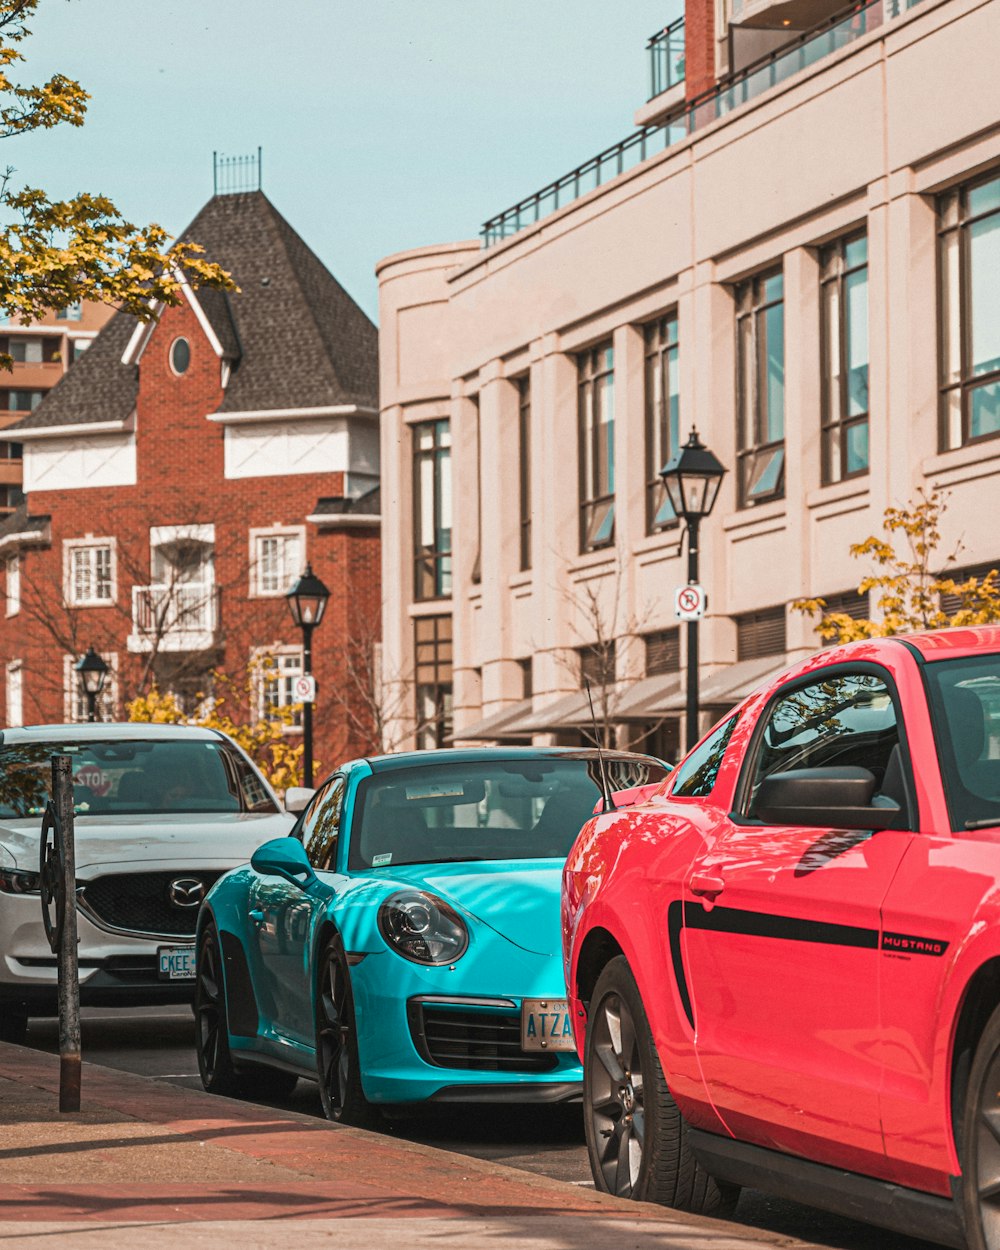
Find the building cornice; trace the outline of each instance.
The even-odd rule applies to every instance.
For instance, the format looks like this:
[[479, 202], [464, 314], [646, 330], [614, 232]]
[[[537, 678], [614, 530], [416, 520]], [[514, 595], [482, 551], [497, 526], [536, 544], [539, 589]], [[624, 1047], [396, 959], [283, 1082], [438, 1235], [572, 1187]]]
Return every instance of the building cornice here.
[[297, 420], [315, 420], [338, 416], [345, 417], [353, 416], [371, 419], [378, 419], [379, 409], [360, 405], [347, 404], [314, 407], [206, 413], [206, 420], [221, 425], [239, 425]]
[[382, 519], [380, 514], [340, 513], [314, 513], [306, 516], [305, 521], [323, 529], [340, 528], [380, 528]]
[[135, 432], [135, 413], [134, 411], [123, 421], [101, 421], [41, 427], [7, 427], [7, 431], [16, 435], [17, 441], [22, 442], [51, 438], [84, 437], [108, 434], [129, 434]]

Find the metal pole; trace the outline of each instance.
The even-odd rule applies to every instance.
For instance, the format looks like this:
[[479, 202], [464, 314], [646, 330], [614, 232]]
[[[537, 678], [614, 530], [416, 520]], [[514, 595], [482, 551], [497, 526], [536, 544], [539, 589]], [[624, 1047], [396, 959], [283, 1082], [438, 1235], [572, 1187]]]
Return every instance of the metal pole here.
[[[699, 675], [698, 620], [688, 620], [687, 627], [686, 704], [686, 749], [690, 750], [699, 740]], [[698, 581], [698, 536], [699, 518], [690, 517], [686, 520], [688, 543], [688, 582], [695, 585]]]
[[[313, 702], [304, 702], [303, 707], [303, 785], [308, 788], [312, 788], [313, 780]], [[304, 623], [302, 627], [304, 646], [304, 660], [303, 667], [305, 676], [312, 675], [312, 658], [311, 641], [313, 626]]]
[[75, 854], [72, 761], [66, 754], [52, 757], [52, 790], [58, 818], [56, 833], [61, 843], [58, 849], [62, 872], [61, 888], [64, 899], [64, 916], [58, 953], [58, 991], [60, 1066], [59, 1112], [79, 1112], [81, 1099], [81, 1043], [79, 1007], [78, 943], [75, 874]]
[[97, 718], [96, 715], [96, 707], [97, 695], [89, 691], [85, 691], [88, 703], [88, 723], [95, 723]]

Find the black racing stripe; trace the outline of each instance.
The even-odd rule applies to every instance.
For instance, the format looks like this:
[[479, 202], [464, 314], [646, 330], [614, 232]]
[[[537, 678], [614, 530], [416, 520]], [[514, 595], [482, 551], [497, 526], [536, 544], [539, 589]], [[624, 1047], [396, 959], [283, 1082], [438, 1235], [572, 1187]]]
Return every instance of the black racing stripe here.
[[675, 900], [668, 907], [668, 931], [670, 951], [675, 980], [683, 1009], [691, 1027], [694, 1028], [694, 1017], [681, 950], [681, 933], [683, 925], [683, 903], [679, 900]]
[[873, 929], [742, 910], [718, 906], [707, 909], [700, 903], [684, 902], [684, 925], [690, 928], [768, 938], [878, 950], [879, 932]]

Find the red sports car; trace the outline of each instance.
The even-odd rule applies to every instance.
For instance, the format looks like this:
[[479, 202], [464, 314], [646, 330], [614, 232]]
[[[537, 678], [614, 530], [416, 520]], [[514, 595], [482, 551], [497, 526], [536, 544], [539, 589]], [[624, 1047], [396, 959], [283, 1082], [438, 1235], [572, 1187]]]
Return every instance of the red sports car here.
[[564, 867], [563, 954], [578, 1048], [583, 1058], [586, 1131], [594, 1179], [601, 1190], [694, 1211], [725, 1214], [742, 1186], [760, 1188], [953, 1246], [1000, 1249], [1000, 628], [987, 626], [851, 644], [813, 656], [752, 695], [713, 729], [664, 782], [622, 797], [629, 805], [595, 816], [582, 831]]

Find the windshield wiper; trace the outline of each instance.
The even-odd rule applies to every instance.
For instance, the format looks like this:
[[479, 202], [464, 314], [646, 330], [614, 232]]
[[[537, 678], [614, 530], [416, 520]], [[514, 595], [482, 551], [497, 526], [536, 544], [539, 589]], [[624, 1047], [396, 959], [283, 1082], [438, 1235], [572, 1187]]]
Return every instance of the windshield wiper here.
[[1000, 827], [1000, 816], [976, 820], [966, 821], [964, 826], [966, 830], [975, 830], [996, 827]]

